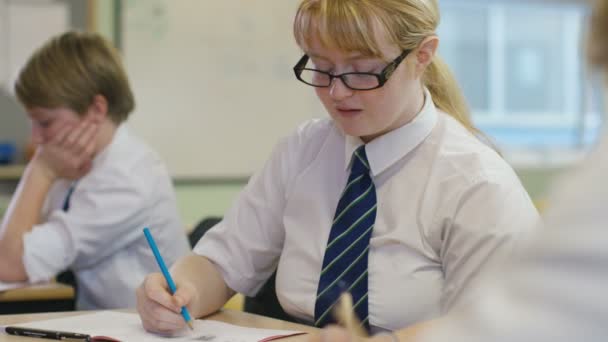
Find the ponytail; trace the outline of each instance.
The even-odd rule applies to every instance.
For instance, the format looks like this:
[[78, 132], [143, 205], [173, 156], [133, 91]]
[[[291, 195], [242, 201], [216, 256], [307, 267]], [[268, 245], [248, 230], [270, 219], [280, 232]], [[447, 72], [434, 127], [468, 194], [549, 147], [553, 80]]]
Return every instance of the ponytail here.
[[433, 60], [426, 70], [423, 78], [423, 82], [430, 92], [436, 107], [453, 117], [470, 131], [476, 133], [478, 131], [474, 126], [471, 120], [470, 112], [465, 99], [459, 86], [449, 68], [439, 56], [435, 56]]
[[491, 139], [477, 128], [473, 125], [470, 112], [463, 94], [454, 76], [445, 62], [436, 54], [431, 63], [427, 68], [423, 77], [423, 84], [429, 89], [434, 103], [437, 108], [451, 116], [459, 122], [479, 139], [495, 150], [500, 153], [495, 144]]

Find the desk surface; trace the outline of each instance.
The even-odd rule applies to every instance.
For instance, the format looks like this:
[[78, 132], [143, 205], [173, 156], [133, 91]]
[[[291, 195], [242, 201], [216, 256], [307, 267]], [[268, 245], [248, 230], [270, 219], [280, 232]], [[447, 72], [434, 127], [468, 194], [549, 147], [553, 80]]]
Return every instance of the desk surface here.
[[74, 289], [70, 286], [59, 283], [49, 283], [47, 284], [39, 284], [0, 292], [0, 302], [34, 301], [43, 300], [68, 300], [74, 298]]
[[26, 166], [22, 165], [0, 165], [0, 180], [7, 180], [14, 181], [19, 180]]
[[[316, 328], [304, 325], [292, 323], [261, 316], [233, 310], [224, 309], [219, 312], [208, 317], [210, 319], [226, 322], [232, 324], [249, 327], [260, 328], [286, 330], [296, 330], [310, 332], [318, 331]], [[64, 312], [60, 313], [29, 314], [19, 315], [0, 315], [0, 325], [6, 325], [58, 318], [71, 316], [85, 313], [87, 312]], [[43, 340], [37, 339], [7, 335], [0, 333], [0, 342], [37, 341]], [[309, 335], [301, 335], [278, 340], [288, 342], [307, 341]]]

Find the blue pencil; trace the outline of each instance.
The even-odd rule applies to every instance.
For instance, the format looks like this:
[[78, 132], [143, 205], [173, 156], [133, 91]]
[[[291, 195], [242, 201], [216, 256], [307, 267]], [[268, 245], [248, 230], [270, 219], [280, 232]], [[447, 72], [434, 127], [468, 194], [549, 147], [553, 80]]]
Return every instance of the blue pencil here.
[[[159, 251], [157, 246], [147, 226], [143, 231], [149, 245], [152, 250], [158, 264], [168, 284], [171, 294], [174, 294], [176, 291], [176, 287], [174, 282]], [[193, 330], [193, 325], [191, 317], [186, 307], [184, 305], [181, 309], [181, 314], [189, 327]]]

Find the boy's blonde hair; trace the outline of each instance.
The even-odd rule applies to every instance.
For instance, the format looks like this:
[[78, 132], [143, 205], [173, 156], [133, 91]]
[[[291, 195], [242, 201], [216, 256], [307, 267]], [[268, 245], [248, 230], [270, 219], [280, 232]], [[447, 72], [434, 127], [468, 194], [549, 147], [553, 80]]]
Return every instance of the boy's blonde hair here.
[[[379, 25], [388, 36], [388, 41], [397, 45], [401, 50], [416, 49], [425, 38], [434, 35], [440, 19], [438, 5], [434, 0], [304, 0], [300, 4], [294, 23], [294, 33], [297, 43], [302, 47], [309, 46], [312, 38], [317, 36], [325, 46], [331, 46], [347, 52], [356, 51], [375, 57], [385, 58], [380, 50], [374, 29]], [[430, 91], [436, 106], [456, 119], [472, 132], [479, 133], [471, 121], [469, 110], [463, 95], [458, 85], [446, 64], [436, 55], [432, 62], [427, 68], [423, 77], [423, 83]]]
[[80, 115], [84, 114], [96, 95], [103, 95], [108, 103], [108, 117], [117, 124], [125, 121], [133, 109], [135, 104], [132, 92], [118, 52], [111, 44], [98, 34], [94, 33], [84, 33], [71, 31], [52, 38], [34, 53], [29, 59], [19, 74], [15, 86], [15, 90], [18, 100], [27, 108], [39, 107], [46, 108], [54, 108], [65, 107], [73, 110]]
[[603, 69], [604, 71], [608, 71], [608, 0], [595, 0], [593, 12], [591, 19], [591, 27], [590, 38], [588, 42], [588, 55], [591, 63], [596, 66]]

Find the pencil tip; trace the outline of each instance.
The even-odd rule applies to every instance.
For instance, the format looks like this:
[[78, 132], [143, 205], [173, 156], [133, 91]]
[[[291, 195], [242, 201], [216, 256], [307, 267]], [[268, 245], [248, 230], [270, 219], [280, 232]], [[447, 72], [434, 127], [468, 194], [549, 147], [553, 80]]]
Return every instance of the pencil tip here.
[[194, 328], [192, 320], [188, 320], [190, 321], [187, 321], [187, 324], [191, 330], [194, 330]]

